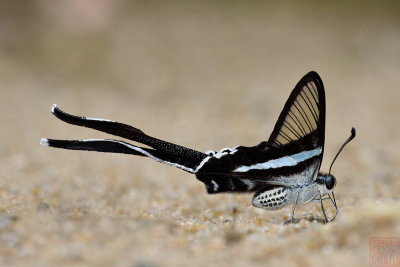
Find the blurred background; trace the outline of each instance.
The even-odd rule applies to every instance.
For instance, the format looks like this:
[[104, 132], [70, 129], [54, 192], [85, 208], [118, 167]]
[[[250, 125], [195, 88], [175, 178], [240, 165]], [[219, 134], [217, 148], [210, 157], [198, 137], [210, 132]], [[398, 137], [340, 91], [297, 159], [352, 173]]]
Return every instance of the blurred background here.
[[[400, 4], [396, 1], [194, 1], [60, 0], [15, 1], [2, 0], [0, 7], [0, 265], [13, 265], [188, 266], [231, 266], [288, 264], [286, 266], [339, 265], [365, 266], [371, 261], [369, 239], [377, 236], [400, 237], [399, 123], [400, 75]], [[316, 221], [301, 220], [299, 224], [283, 225], [290, 215], [290, 207], [273, 213], [251, 207], [251, 196], [227, 194], [208, 196], [202, 183], [189, 174], [145, 159], [129, 156], [52, 149], [38, 145], [41, 137], [72, 139], [110, 137], [101, 133], [68, 125], [57, 120], [49, 112], [55, 102], [68, 113], [115, 120], [138, 127], [150, 135], [202, 151], [213, 150], [240, 145], [255, 145], [267, 139], [289, 94], [301, 77], [311, 70], [318, 71], [325, 85], [327, 100], [326, 146], [322, 170], [326, 171], [338, 148], [348, 136], [353, 125], [357, 130], [357, 137], [343, 152], [333, 168], [338, 183], [335, 192], [341, 213], [334, 222], [324, 225]], [[297, 217], [321, 216], [318, 204], [309, 204], [296, 210]]]

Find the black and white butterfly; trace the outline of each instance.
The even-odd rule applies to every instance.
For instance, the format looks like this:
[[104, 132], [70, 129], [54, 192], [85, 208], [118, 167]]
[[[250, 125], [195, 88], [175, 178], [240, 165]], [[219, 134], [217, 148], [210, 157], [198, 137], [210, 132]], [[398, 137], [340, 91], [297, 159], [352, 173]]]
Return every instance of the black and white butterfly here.
[[[355, 137], [355, 129], [352, 127], [352, 134], [342, 146], [333, 161], [328, 174], [323, 174], [319, 172], [323, 156], [325, 133], [325, 116], [326, 112], [324, 87], [321, 79], [316, 72], [309, 72], [299, 82], [290, 95], [268, 140], [252, 147], [239, 146], [232, 148], [225, 148], [218, 152], [211, 151], [204, 153], [158, 139], [150, 136], [138, 129], [128, 125], [108, 120], [70, 115], [64, 112], [54, 105], [51, 112], [59, 119], [70, 124], [87, 127], [137, 142], [148, 147], [140, 147], [123, 141], [111, 139], [59, 140], [42, 138], [40, 144], [53, 147], [76, 150], [84, 150], [130, 154], [147, 157], [162, 163], [179, 168], [196, 175], [197, 179], [204, 183], [209, 194], [226, 192], [254, 193], [252, 204], [257, 207], [269, 210], [276, 210], [292, 204], [292, 223], [294, 219], [294, 212], [297, 204], [305, 204], [313, 201], [320, 202], [325, 222], [333, 220], [338, 212], [333, 190], [336, 184], [336, 178], [330, 173], [333, 163], [345, 145]], [[336, 210], [335, 214], [332, 219], [327, 218], [323, 205], [325, 199], [330, 200]]]

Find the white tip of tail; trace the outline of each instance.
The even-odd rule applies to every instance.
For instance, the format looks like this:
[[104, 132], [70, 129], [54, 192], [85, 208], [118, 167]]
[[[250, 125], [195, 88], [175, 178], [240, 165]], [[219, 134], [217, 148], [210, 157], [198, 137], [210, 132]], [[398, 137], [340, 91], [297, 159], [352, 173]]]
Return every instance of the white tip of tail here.
[[40, 144], [45, 146], [49, 146], [49, 143], [47, 138], [41, 138], [40, 143]]
[[51, 111], [53, 114], [55, 110], [58, 106], [57, 105], [57, 104], [53, 104]]

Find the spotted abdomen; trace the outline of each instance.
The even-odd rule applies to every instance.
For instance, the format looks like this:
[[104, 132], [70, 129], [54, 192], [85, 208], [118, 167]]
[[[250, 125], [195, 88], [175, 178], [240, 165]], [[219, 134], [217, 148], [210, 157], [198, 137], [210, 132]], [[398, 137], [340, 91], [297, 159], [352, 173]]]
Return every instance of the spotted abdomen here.
[[288, 188], [282, 187], [274, 187], [274, 188], [259, 192], [254, 195], [252, 202], [255, 207], [261, 208], [269, 210], [277, 210], [282, 208], [288, 204], [290, 196], [290, 191]]

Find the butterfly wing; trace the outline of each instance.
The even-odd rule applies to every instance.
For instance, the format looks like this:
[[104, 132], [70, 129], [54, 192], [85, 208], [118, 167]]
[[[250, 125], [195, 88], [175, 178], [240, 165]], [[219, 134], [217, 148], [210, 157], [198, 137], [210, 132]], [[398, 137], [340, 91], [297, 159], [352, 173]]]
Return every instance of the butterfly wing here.
[[251, 192], [258, 191], [268, 185], [299, 185], [307, 183], [316, 178], [322, 161], [325, 129], [325, 93], [322, 81], [316, 72], [310, 72], [300, 80], [290, 95], [280, 115], [269, 140], [253, 147], [239, 147], [212, 155], [205, 159], [203, 164], [196, 174], [197, 178], [205, 183], [209, 193], [230, 192]]
[[325, 128], [325, 111], [326, 113], [324, 87], [321, 79], [317, 73], [313, 71], [305, 75], [296, 86], [289, 97], [282, 111], [270, 137], [268, 143], [276, 147], [285, 147], [286, 145], [295, 144], [298, 150], [309, 150], [317, 148], [321, 148], [321, 160], [324, 146]]

